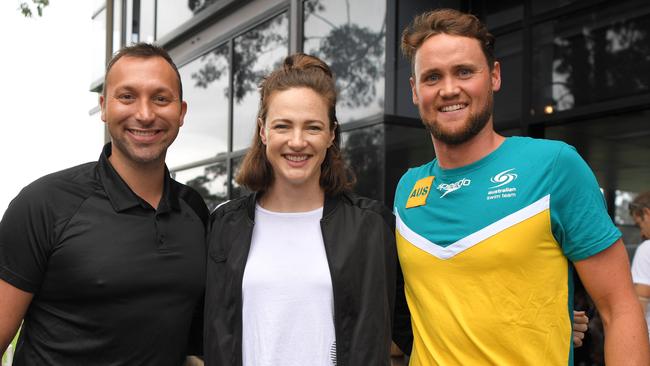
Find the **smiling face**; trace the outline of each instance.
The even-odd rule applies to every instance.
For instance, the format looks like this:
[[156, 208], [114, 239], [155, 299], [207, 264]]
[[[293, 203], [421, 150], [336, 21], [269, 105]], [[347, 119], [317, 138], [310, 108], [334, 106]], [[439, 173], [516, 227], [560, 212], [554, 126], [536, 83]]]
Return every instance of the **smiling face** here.
[[265, 147], [266, 156], [273, 169], [274, 178], [273, 185], [289, 185], [300, 188], [309, 187], [319, 187], [321, 167], [326, 155], [327, 149], [331, 146], [334, 139], [334, 131], [330, 129], [327, 104], [324, 98], [310, 88], [299, 87], [281, 91], [275, 91], [269, 96], [268, 109], [265, 121], [257, 121], [263, 125], [260, 131], [260, 138]]
[[411, 80], [413, 103], [418, 106], [421, 119], [436, 141], [451, 145], [462, 144], [478, 134], [487, 124], [492, 122], [493, 91], [500, 89], [500, 67], [497, 61], [491, 71], [478, 40], [468, 37], [438, 34], [424, 41], [416, 53], [414, 59], [414, 75]]
[[171, 66], [162, 57], [150, 57], [146, 58], [125, 56], [119, 59], [110, 70], [106, 80], [106, 96], [100, 96], [101, 118], [107, 125], [113, 146], [110, 159], [113, 164], [146, 165], [163, 165], [167, 149], [176, 138], [187, 108], [186, 103], [179, 100], [180, 91], [177, 76]]

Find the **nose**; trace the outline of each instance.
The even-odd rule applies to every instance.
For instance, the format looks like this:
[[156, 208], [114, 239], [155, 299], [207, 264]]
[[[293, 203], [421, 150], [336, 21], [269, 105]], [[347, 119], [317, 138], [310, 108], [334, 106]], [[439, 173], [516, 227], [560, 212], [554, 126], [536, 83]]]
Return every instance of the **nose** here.
[[288, 146], [293, 149], [298, 150], [303, 149], [306, 145], [306, 141], [303, 135], [303, 131], [299, 128], [293, 128], [291, 132], [291, 134], [290, 138], [288, 142]]
[[152, 123], [155, 119], [154, 107], [151, 101], [146, 98], [139, 98], [139, 99], [136, 105], [137, 111], [136, 109], [135, 118], [138, 122], [145, 123]]
[[439, 91], [441, 97], [444, 98], [452, 98], [458, 96], [460, 93], [460, 89], [456, 84], [453, 78], [445, 78], [441, 85], [441, 87]]

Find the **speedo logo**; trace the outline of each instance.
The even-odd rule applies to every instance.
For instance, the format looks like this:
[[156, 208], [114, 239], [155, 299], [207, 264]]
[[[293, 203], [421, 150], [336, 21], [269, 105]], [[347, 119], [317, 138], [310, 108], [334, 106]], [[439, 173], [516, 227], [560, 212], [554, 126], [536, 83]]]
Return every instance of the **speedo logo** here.
[[452, 184], [450, 184], [442, 183], [437, 186], [437, 189], [442, 192], [445, 192], [439, 197], [442, 198], [446, 196], [446, 195], [463, 187], [468, 186], [471, 184], [471, 180], [466, 178], [464, 178]]

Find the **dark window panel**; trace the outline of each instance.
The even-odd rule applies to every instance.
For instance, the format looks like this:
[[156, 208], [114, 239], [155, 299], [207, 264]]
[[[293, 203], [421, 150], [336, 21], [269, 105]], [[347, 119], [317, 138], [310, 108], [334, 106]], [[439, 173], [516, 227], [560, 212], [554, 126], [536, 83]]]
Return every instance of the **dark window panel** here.
[[357, 181], [354, 191], [360, 195], [378, 200], [383, 201], [384, 195], [383, 173], [385, 168], [383, 151], [384, 139], [384, 129], [383, 125], [374, 125], [374, 126], [347, 131], [341, 134], [342, 142], [342, 152], [347, 165], [352, 169], [355, 174]]
[[499, 129], [507, 126], [511, 126], [513, 120], [517, 125], [521, 117], [521, 113], [524, 91], [523, 93], [522, 76], [523, 63], [522, 50], [522, 35], [521, 31], [500, 36], [496, 41], [495, 57], [501, 63], [501, 89], [495, 93], [494, 116], [495, 128]]
[[424, 128], [400, 126], [398, 125], [385, 125], [386, 157], [386, 205], [392, 208], [393, 204], [395, 190], [400, 178], [409, 168], [419, 166], [431, 161], [434, 157], [434, 152], [430, 133]]
[[534, 114], [552, 113], [644, 93], [650, 90], [650, 9], [650, 4], [644, 1], [629, 1], [618, 3], [614, 6], [589, 13], [584, 13], [562, 17], [540, 25], [533, 29], [533, 110]]

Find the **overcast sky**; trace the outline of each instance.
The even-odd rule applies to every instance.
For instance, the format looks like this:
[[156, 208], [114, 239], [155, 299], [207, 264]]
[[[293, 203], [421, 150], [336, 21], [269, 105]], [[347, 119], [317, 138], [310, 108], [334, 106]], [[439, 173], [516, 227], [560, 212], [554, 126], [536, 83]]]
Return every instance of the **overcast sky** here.
[[43, 17], [24, 18], [18, 10], [19, 0], [2, 0], [0, 6], [0, 110], [0, 214], [3, 214], [10, 201], [16, 196], [22, 187], [41, 176], [67, 167], [98, 159], [103, 142], [103, 125], [97, 116], [91, 118], [87, 112], [97, 104], [97, 95], [88, 91], [91, 81], [91, 21], [93, 2], [85, 0], [54, 0], [45, 8]]

